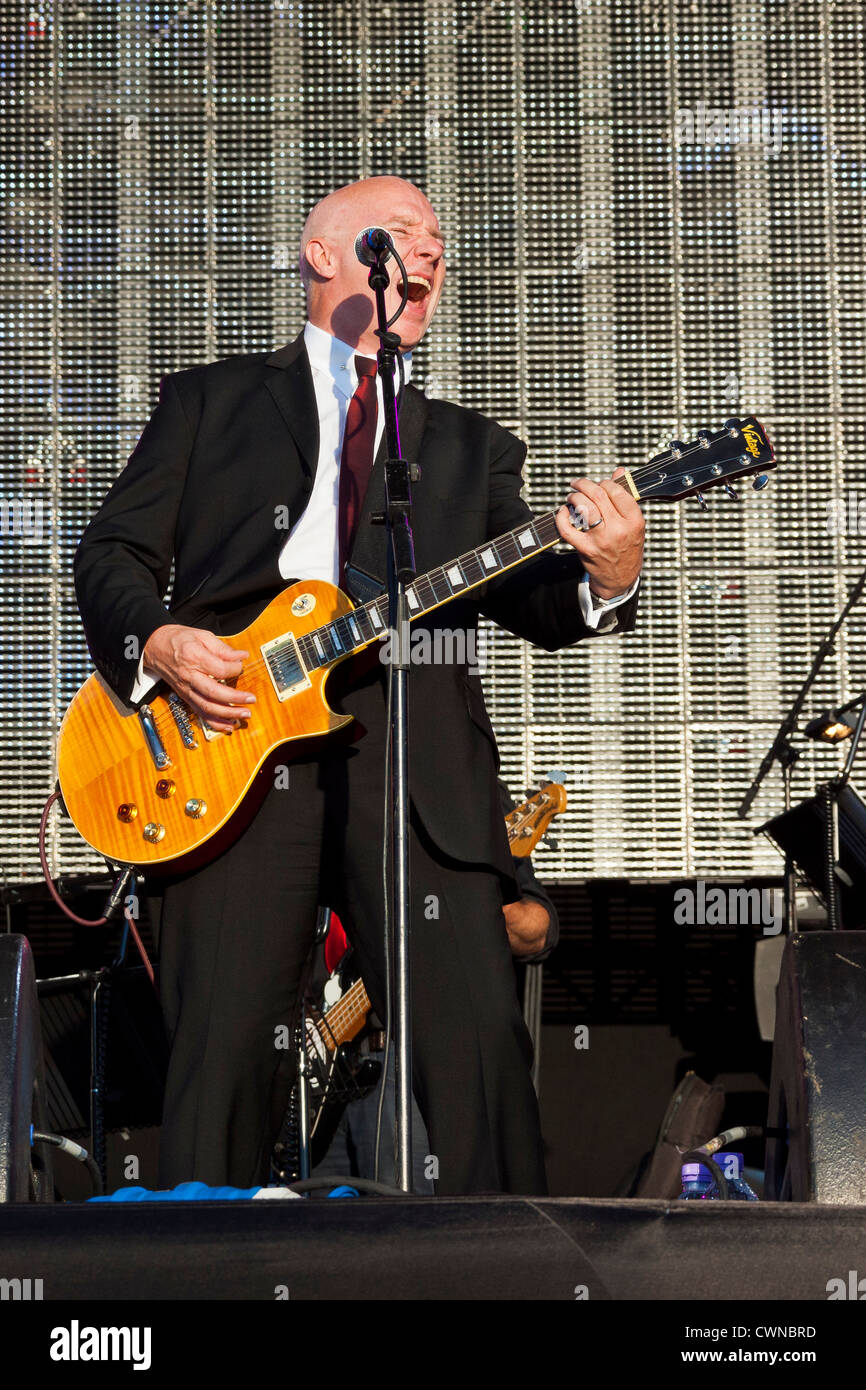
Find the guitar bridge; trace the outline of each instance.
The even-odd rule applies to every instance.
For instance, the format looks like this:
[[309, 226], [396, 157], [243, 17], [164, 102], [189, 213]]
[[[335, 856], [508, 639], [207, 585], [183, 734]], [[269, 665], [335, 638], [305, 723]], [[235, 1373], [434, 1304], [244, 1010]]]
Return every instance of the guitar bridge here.
[[291, 634], [285, 634], [261, 646], [260, 650], [265, 662], [277, 696], [281, 702], [286, 700], [302, 689], [310, 686], [310, 681], [300, 657], [295, 639]]
[[187, 749], [194, 749], [199, 746], [193, 729], [191, 713], [188, 707], [181, 697], [173, 692], [168, 695], [168, 703], [181, 736], [182, 742]]

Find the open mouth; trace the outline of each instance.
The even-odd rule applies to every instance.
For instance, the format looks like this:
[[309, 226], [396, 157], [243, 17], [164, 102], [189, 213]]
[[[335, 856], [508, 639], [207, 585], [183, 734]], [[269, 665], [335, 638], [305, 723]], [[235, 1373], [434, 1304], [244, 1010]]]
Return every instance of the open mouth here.
[[[432, 282], [425, 277], [417, 274], [409, 274], [408, 279], [408, 301], [417, 304], [425, 300], [432, 290]], [[397, 284], [398, 291], [402, 295], [404, 286], [401, 279]]]

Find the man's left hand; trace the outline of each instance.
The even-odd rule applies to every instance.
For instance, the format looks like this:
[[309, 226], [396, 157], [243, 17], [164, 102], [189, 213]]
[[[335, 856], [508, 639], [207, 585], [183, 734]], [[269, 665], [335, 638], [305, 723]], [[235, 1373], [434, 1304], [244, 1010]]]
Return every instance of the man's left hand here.
[[628, 590], [640, 574], [643, 558], [645, 523], [642, 511], [628, 490], [614, 481], [625, 471], [619, 467], [611, 478], [598, 483], [584, 477], [571, 481], [572, 490], [567, 499], [584, 517], [591, 529], [582, 532], [572, 524], [567, 503], [556, 512], [557, 528], [562, 538], [578, 552], [590, 577], [590, 589], [600, 599], [613, 599]]

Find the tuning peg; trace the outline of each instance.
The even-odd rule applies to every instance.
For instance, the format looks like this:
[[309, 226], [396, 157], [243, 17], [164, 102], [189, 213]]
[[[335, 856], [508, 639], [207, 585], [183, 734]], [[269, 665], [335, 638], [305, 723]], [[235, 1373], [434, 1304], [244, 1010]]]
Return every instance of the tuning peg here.
[[547, 774], [543, 781], [562, 784], [567, 780], [569, 773], [563, 769], [557, 768], [551, 768]]
[[703, 429], [698, 431], [697, 432], [696, 437], [701, 448], [709, 448], [711, 438], [710, 431]]
[[702, 493], [699, 490], [696, 494], [697, 499], [702, 511], [708, 511], [708, 505]]
[[766, 474], [760, 474], [753, 479], [752, 488], [759, 491], [764, 489], [768, 484], [770, 480]]
[[724, 424], [724, 428], [730, 435], [735, 436], [739, 434], [740, 430], [740, 419], [733, 417], [726, 420]]
[[554, 851], [558, 849], [558, 842], [545, 836], [542, 842], [545, 846], [547, 848]]
[[673, 440], [669, 442], [668, 447], [674, 458], [677, 458], [681, 456], [685, 447], [681, 440]]
[[734, 500], [739, 500], [739, 494], [733, 486], [729, 484], [724, 484], [724, 491]]

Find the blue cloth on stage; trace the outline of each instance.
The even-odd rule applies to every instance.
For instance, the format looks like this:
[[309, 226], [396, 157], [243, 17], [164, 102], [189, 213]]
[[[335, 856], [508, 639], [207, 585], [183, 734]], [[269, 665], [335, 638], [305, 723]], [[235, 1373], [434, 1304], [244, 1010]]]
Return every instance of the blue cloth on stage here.
[[153, 1191], [142, 1187], [127, 1187], [120, 1189], [109, 1195], [93, 1197], [87, 1200], [93, 1202], [167, 1201], [238, 1200], [252, 1199], [261, 1189], [259, 1185], [244, 1190], [229, 1186], [211, 1187], [203, 1183], [191, 1181], [177, 1185], [174, 1189]]
[[[206, 1201], [247, 1200], [255, 1198], [259, 1194], [270, 1195], [271, 1189], [264, 1189], [259, 1186], [243, 1189], [227, 1186], [211, 1187], [201, 1182], [189, 1181], [178, 1185], [170, 1190], [150, 1190], [143, 1187], [124, 1187], [111, 1194], [89, 1198], [89, 1202], [127, 1202]], [[333, 1188], [327, 1195], [334, 1198], [358, 1198], [360, 1194], [357, 1189], [348, 1185], [341, 1185]], [[286, 1192], [287, 1196], [297, 1195]], [[278, 1195], [283, 1195], [283, 1189]]]

